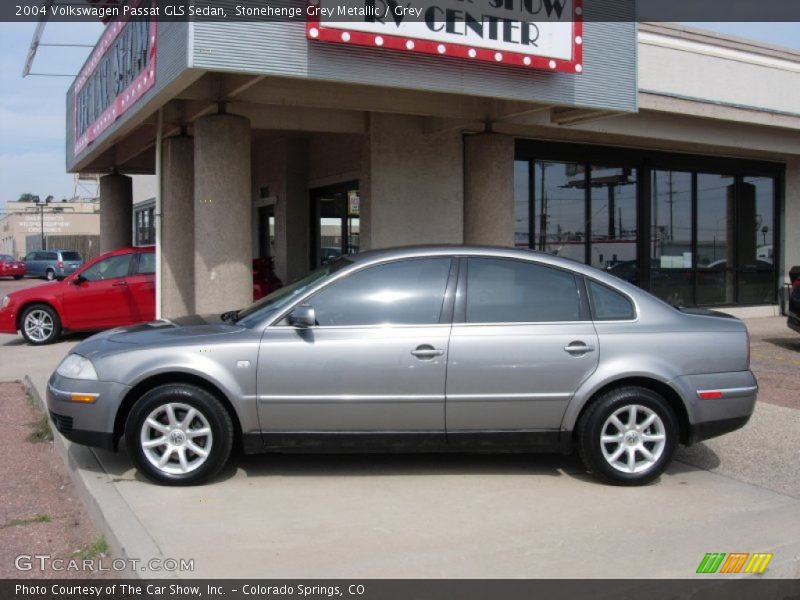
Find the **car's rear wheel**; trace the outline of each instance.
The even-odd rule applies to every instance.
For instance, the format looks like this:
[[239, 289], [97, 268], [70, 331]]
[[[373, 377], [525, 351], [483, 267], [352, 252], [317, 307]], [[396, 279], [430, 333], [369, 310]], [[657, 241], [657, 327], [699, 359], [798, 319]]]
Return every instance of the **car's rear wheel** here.
[[59, 338], [61, 331], [61, 324], [58, 315], [54, 309], [49, 306], [42, 304], [35, 304], [25, 309], [20, 320], [20, 330], [22, 335], [27, 342], [34, 345], [43, 345], [51, 343]]
[[602, 395], [593, 402], [579, 420], [577, 432], [580, 454], [585, 466], [601, 481], [618, 485], [642, 485], [653, 481], [663, 473], [670, 463], [676, 447], [679, 431], [678, 422], [673, 410], [663, 397], [650, 389], [631, 386], [612, 390]]
[[45, 279], [48, 281], [53, 281], [55, 278], [55, 271], [51, 269], [47, 269], [45, 273]]
[[214, 395], [199, 387], [186, 384], [167, 384], [155, 388], [146, 393], [133, 407], [127, 418], [125, 436], [128, 450], [138, 469], [149, 478], [158, 483], [176, 485], [189, 485], [199, 483], [212, 477], [224, 466], [230, 454], [233, 440], [233, 425], [227, 410]]

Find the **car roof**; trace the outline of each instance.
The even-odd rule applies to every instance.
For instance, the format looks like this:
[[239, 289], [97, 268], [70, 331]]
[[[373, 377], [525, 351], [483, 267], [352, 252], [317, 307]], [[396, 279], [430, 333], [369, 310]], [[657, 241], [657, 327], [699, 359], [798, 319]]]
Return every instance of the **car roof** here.
[[346, 259], [352, 262], [354, 267], [404, 258], [473, 256], [478, 257], [506, 258], [522, 260], [534, 260], [538, 263], [564, 269], [587, 276], [637, 296], [641, 294], [641, 289], [616, 276], [605, 271], [579, 262], [575, 260], [531, 249], [497, 246], [477, 245], [439, 244], [437, 245], [420, 245], [369, 250], [353, 255], [347, 255]]

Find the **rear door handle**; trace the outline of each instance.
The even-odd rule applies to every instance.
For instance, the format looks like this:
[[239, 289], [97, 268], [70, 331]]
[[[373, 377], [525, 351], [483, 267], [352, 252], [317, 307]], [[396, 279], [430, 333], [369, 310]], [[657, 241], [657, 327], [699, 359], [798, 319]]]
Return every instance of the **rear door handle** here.
[[442, 356], [445, 350], [437, 349], [430, 345], [422, 345], [411, 351], [411, 354], [418, 358], [423, 359], [431, 359], [437, 356]]
[[595, 350], [595, 346], [585, 344], [584, 342], [575, 341], [564, 347], [564, 351], [571, 354], [575, 354], [591, 352]]

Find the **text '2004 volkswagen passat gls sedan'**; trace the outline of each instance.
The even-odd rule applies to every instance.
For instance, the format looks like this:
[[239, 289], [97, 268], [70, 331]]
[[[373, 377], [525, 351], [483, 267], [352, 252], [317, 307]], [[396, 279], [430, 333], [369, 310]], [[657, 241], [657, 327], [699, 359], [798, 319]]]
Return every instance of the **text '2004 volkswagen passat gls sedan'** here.
[[244, 309], [213, 317], [186, 317], [107, 331], [78, 344], [49, 379], [48, 402], [54, 424], [69, 440], [114, 449], [122, 438], [138, 468], [152, 480], [172, 484], [196, 483], [215, 475], [225, 463], [235, 442], [246, 452], [351, 451], [568, 451], [576, 446], [588, 469], [604, 482], [639, 485], [656, 479], [668, 466], [678, 443], [688, 444], [742, 427], [753, 411], [758, 385], [749, 368], [749, 342], [746, 327], [739, 319], [708, 311], [679, 310], [611, 275], [564, 259], [525, 250], [447, 246], [374, 251], [339, 259]]

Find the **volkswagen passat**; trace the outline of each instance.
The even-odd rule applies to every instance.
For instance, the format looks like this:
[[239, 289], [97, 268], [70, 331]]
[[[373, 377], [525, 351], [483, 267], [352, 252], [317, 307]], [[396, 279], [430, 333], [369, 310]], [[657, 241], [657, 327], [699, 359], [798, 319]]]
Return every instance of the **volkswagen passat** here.
[[353, 451], [578, 451], [588, 469], [604, 482], [641, 485], [658, 477], [668, 466], [678, 443], [689, 444], [743, 427], [753, 411], [758, 385], [749, 368], [749, 341], [745, 325], [738, 319], [705, 310], [679, 310], [613, 275], [568, 260], [524, 250], [446, 246], [375, 251], [339, 259], [246, 308], [213, 317], [194, 316], [111, 330], [94, 336], [75, 347], [50, 378], [47, 395], [51, 416], [58, 430], [75, 442], [113, 449], [122, 439], [140, 471], [158, 483], [187, 484], [209, 479], [223, 467], [235, 443], [246, 452]]

